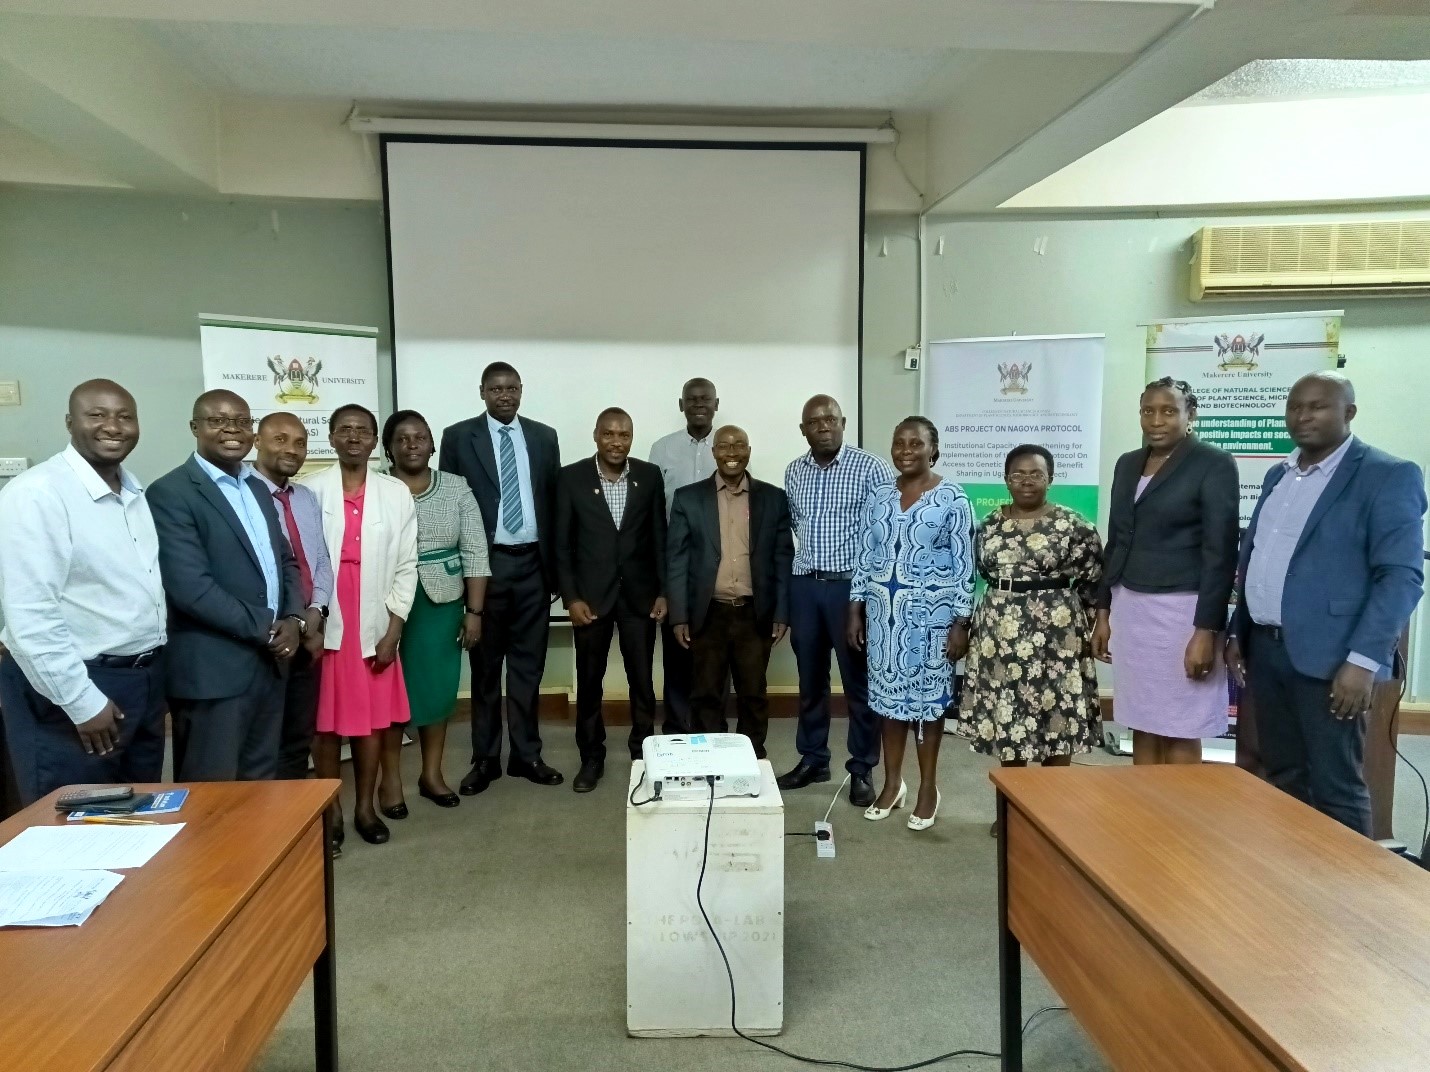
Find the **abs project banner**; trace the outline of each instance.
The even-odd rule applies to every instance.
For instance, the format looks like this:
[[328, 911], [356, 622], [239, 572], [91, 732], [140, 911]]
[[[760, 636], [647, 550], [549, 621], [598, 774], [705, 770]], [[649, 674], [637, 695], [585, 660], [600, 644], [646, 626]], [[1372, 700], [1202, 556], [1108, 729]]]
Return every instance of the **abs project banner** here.
[[1247, 526], [1269, 466], [1287, 456], [1294, 447], [1284, 422], [1286, 398], [1293, 383], [1307, 373], [1337, 368], [1342, 311], [1308, 313], [1235, 315], [1160, 322], [1147, 325], [1147, 382], [1167, 376], [1186, 381], [1198, 399], [1197, 435], [1204, 441], [1225, 449], [1237, 458], [1241, 482], [1241, 524]]
[[963, 486], [979, 519], [1008, 499], [1003, 470], [1005, 456], [1011, 448], [1024, 443], [1044, 445], [1056, 459], [1056, 474], [1048, 499], [1076, 510], [1095, 523], [1098, 507], [1100, 429], [1105, 338], [1100, 335], [1067, 335], [946, 340], [929, 343], [922, 374], [921, 397], [924, 414], [938, 427], [940, 440], [939, 474]]
[[335, 454], [328, 441], [328, 418], [338, 406], [354, 402], [378, 413], [376, 328], [211, 315], [200, 316], [201, 347], [205, 390], [228, 389], [244, 398], [256, 420], [279, 410], [297, 415], [307, 429], [309, 461], [334, 459]]

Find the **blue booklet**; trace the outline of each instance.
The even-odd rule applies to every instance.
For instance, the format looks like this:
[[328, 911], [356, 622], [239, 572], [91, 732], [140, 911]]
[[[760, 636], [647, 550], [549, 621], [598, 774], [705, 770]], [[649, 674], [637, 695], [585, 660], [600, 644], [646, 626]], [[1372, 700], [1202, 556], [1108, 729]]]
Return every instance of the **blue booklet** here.
[[186, 801], [190, 791], [186, 788], [177, 788], [152, 793], [152, 799], [132, 811], [117, 816], [115, 812], [96, 809], [86, 809], [68, 813], [67, 821], [77, 821], [87, 817], [113, 817], [122, 818], [133, 817], [137, 818], [178, 812]]

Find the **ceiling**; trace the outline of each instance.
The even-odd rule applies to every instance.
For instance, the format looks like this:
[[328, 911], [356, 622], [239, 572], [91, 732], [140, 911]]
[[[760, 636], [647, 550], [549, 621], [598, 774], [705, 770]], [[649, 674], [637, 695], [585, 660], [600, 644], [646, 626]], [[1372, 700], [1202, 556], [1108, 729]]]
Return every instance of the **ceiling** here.
[[[701, 5], [660, 0], [407, 0], [399, 7], [388, 0], [0, 0], [0, 181], [214, 193], [325, 197], [377, 196], [373, 153], [341, 123], [350, 108], [388, 101], [406, 114], [554, 115], [654, 121], [679, 113], [718, 123], [897, 126], [900, 145], [886, 152], [909, 209], [986, 210], [1177, 102], [1281, 92], [1348, 77], [1313, 65], [1240, 68], [1254, 60], [1315, 54], [1333, 58], [1402, 59], [1430, 55], [1430, 0], [1125, 0], [733, 0]], [[1356, 78], [1402, 77], [1382, 69]]]

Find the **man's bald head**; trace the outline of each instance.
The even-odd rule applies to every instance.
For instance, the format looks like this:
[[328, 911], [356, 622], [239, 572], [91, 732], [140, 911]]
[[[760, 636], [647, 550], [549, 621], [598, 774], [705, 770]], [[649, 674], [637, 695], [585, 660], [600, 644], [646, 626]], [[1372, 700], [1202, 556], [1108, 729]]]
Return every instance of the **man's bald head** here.
[[139, 441], [139, 425], [135, 400], [127, 390], [112, 380], [94, 379], [80, 384], [70, 393], [65, 421], [74, 449], [103, 476], [116, 478], [117, 468], [132, 451]]
[[223, 408], [226, 404], [248, 410], [248, 403], [240, 396], [234, 392], [226, 389], [215, 389], [203, 393], [197, 397], [193, 405], [192, 418], [196, 420], [205, 417], [212, 411]]
[[287, 411], [273, 411], [261, 419], [256, 429], [261, 436], [266, 429], [276, 430], [280, 428], [290, 432], [294, 430], [302, 431], [306, 436], [306, 427], [296, 415]]
[[1313, 383], [1318, 383], [1338, 392], [1343, 403], [1350, 405], [1354, 405], [1356, 401], [1355, 389], [1351, 380], [1342, 373], [1335, 371], [1326, 370], [1309, 373], [1297, 380], [1292, 389], [1293, 394], [1302, 384]]
[[844, 432], [847, 424], [838, 401], [826, 394], [818, 394], [809, 399], [804, 405], [799, 427], [808, 444], [813, 458], [819, 465], [829, 465], [842, 448]]
[[282, 488], [306, 463], [308, 438], [306, 426], [295, 414], [285, 411], [275, 411], [266, 415], [259, 423], [255, 440], [256, 454], [254, 465], [268, 479]]

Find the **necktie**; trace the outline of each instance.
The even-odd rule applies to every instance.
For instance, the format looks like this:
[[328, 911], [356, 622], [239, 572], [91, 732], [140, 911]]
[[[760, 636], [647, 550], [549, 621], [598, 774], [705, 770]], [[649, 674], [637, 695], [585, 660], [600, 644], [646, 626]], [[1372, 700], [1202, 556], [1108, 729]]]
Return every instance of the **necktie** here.
[[292, 485], [274, 492], [274, 496], [281, 506], [288, 538], [299, 568], [303, 607], [308, 607], [312, 601], [313, 591], [312, 575], [297, 522], [291, 506]]
[[503, 518], [503, 528], [510, 534], [514, 535], [524, 528], [524, 518], [515, 450], [510, 438], [510, 428], [505, 426], [500, 429], [500, 463], [501, 507]]

